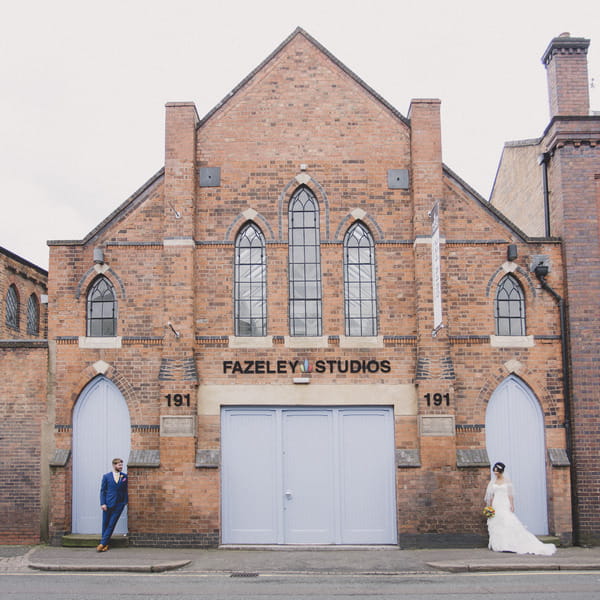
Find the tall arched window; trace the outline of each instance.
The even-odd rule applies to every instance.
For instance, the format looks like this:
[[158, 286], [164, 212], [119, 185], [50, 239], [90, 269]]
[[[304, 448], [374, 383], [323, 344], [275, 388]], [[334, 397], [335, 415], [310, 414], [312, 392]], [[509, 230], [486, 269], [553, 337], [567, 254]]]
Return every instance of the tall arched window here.
[[8, 288], [5, 302], [6, 306], [5, 321], [7, 326], [13, 329], [19, 330], [19, 322], [20, 306], [18, 293], [14, 284]]
[[319, 224], [319, 207], [315, 196], [307, 186], [301, 186], [295, 192], [289, 204], [288, 227], [289, 253], [289, 303], [290, 335], [295, 336], [322, 336], [322, 303]]
[[40, 318], [39, 302], [35, 294], [31, 294], [28, 301], [27, 312], [27, 334], [32, 335], [39, 335], [39, 316]]
[[525, 319], [525, 309], [524, 294], [520, 284], [514, 276], [510, 275], [506, 275], [500, 282], [496, 293], [495, 306], [496, 335], [507, 336], [522, 336], [526, 335]]
[[345, 330], [347, 336], [377, 336], [377, 310], [374, 245], [372, 237], [365, 225], [357, 221], [348, 231], [344, 239], [344, 290]]
[[235, 336], [266, 336], [266, 263], [265, 240], [261, 231], [254, 223], [250, 222], [240, 230], [235, 242], [234, 304]]
[[94, 281], [89, 290], [87, 298], [87, 336], [94, 337], [111, 337], [116, 336], [116, 328], [117, 306], [116, 299], [113, 286], [106, 277], [101, 276]]

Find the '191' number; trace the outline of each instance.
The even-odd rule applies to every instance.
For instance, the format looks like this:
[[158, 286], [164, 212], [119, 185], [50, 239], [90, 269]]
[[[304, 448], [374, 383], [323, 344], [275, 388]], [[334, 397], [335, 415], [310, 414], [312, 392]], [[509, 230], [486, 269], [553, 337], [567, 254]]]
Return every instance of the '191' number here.
[[167, 406], [177, 406], [175, 407], [184, 406], [190, 406], [190, 394], [181, 394], [177, 393], [175, 394], [168, 394], [164, 397], [167, 399]]
[[450, 394], [448, 393], [443, 394], [437, 393], [432, 394], [428, 393], [423, 396], [426, 400], [428, 406], [442, 406], [440, 405], [450, 406]]

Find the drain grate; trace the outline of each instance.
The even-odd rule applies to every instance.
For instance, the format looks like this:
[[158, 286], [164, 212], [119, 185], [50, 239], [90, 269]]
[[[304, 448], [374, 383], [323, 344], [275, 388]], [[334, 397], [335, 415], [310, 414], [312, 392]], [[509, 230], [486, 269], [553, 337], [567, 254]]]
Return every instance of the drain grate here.
[[255, 572], [235, 572], [231, 573], [230, 577], [258, 577], [259, 573]]

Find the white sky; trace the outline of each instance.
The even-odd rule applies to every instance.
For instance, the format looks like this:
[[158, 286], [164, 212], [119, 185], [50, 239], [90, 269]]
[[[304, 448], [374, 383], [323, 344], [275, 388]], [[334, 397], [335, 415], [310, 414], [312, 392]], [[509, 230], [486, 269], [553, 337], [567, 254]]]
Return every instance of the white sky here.
[[200, 117], [206, 114], [300, 25], [405, 116], [412, 98], [433, 97], [442, 99], [443, 161], [485, 197], [489, 196], [504, 141], [539, 137], [549, 121], [545, 71], [540, 59], [550, 40], [565, 31], [592, 40], [588, 56], [590, 76], [597, 83], [592, 91], [592, 108], [600, 111], [600, 0], [502, 0], [305, 0], [293, 3], [280, 0], [13, 0], [0, 10], [0, 245], [47, 269], [48, 261], [47, 239], [81, 239], [164, 165], [164, 104], [169, 101], [195, 101]]

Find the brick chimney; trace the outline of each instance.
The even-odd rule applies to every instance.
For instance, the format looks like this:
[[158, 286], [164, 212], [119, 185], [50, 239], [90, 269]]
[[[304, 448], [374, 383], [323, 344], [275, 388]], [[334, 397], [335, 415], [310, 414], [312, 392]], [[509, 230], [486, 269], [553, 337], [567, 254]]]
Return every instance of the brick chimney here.
[[587, 57], [587, 51], [591, 40], [583, 38], [574, 38], [568, 33], [564, 33], [551, 41], [543, 56], [542, 61], [546, 67], [549, 93], [550, 113], [551, 119], [557, 116], [588, 116], [590, 108]]

